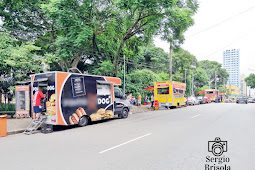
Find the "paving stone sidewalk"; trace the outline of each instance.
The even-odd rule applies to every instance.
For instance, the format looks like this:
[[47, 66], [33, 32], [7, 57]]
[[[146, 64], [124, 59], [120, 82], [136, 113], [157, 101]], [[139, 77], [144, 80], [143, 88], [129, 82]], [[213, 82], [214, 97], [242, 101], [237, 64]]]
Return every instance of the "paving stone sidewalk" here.
[[18, 119], [15, 118], [11, 119], [7, 119], [7, 134], [9, 135], [23, 132], [31, 122], [33, 120], [30, 118], [20, 118]]

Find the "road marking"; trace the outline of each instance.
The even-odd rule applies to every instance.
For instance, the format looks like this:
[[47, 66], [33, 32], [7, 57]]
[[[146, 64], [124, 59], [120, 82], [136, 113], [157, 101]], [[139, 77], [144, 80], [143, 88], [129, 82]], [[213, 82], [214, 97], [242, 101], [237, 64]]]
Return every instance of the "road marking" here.
[[142, 138], [148, 136], [152, 134], [150, 133], [147, 134], [136, 138], [123, 143], [110, 148], [102, 151], [98, 153], [100, 153], [100, 154], [111, 150], [119, 147], [127, 144], [134, 141]]
[[192, 117], [189, 118], [194, 118], [198, 116], [200, 116], [200, 114], [198, 114]]

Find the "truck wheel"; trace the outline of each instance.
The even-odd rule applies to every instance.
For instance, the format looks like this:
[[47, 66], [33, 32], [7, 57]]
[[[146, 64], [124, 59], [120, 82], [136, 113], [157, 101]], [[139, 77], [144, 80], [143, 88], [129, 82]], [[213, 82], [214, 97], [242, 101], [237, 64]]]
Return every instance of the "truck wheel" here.
[[87, 125], [88, 123], [88, 118], [86, 116], [82, 116], [79, 121], [78, 125], [82, 127]]
[[120, 117], [121, 118], [122, 118], [124, 119], [128, 117], [128, 109], [126, 108], [125, 107], [122, 111], [122, 113]]

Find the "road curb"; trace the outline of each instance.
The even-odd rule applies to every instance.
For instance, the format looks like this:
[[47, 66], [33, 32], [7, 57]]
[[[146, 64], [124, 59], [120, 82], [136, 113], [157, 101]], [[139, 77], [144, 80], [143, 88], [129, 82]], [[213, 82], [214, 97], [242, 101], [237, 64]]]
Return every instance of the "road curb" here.
[[22, 133], [26, 130], [25, 129], [23, 130], [19, 130], [8, 132], [7, 131], [7, 135], [12, 135]]

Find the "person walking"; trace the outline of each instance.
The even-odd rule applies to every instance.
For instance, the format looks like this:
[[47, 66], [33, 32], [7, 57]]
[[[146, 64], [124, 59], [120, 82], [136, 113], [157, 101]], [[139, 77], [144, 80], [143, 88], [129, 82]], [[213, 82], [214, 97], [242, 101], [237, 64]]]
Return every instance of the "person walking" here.
[[127, 97], [127, 99], [130, 103], [132, 98], [132, 93], [130, 93]]
[[41, 98], [43, 98], [47, 95], [45, 95], [41, 92], [43, 91], [42, 87], [39, 87], [39, 90], [35, 92], [33, 99], [33, 108], [34, 112], [33, 113], [33, 120], [37, 121], [37, 119], [38, 121], [41, 115], [42, 110], [41, 107]]
[[153, 108], [154, 102], [154, 94], [152, 94], [151, 97], [151, 108]]
[[140, 93], [138, 93], [138, 106], [142, 105], [141, 104], [142, 97]]

